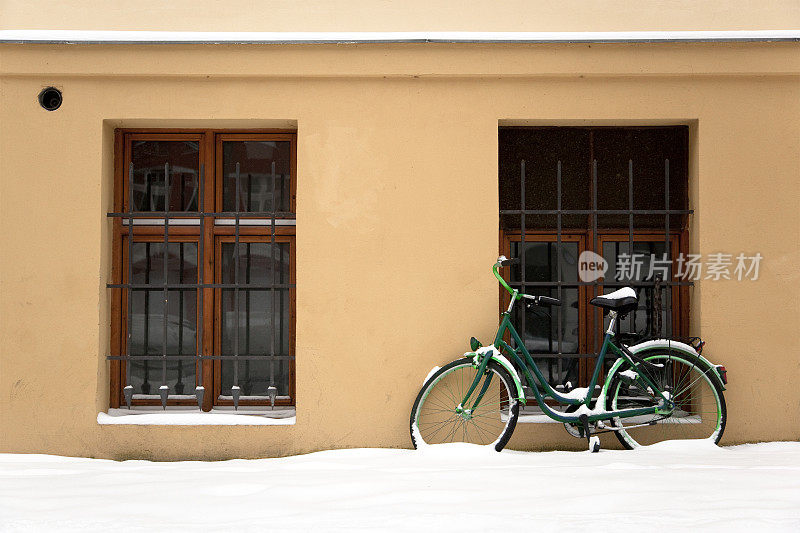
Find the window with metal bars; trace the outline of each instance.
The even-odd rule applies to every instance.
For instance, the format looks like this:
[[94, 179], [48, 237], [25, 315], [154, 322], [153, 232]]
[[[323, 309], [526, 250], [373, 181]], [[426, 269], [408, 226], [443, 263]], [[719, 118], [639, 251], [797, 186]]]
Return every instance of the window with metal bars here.
[[[526, 293], [546, 295], [560, 299], [563, 305], [549, 310], [515, 307], [514, 322], [536, 363], [553, 386], [566, 389], [587, 384], [594, 365], [594, 355], [602, 343], [603, 312], [587, 304], [592, 297], [625, 286], [633, 286], [639, 298], [639, 309], [617, 325], [629, 343], [650, 337], [687, 335], [688, 325], [688, 282], [676, 278], [675, 259], [688, 249], [688, 224], [691, 211], [688, 207], [688, 127], [682, 126], [668, 127], [511, 127], [499, 129], [499, 181], [501, 253], [522, 260], [510, 270], [511, 285]], [[579, 275], [579, 256], [588, 249], [603, 257], [609, 266], [605, 277], [583, 282]], [[634, 254], [642, 262], [635, 273], [619, 267]], [[669, 266], [666, 270], [649, 268], [654, 258]], [[616, 274], [625, 270], [621, 279]]]
[[158, 130], [117, 130], [115, 137], [115, 186], [114, 211], [108, 214], [113, 223], [113, 248], [111, 346], [111, 407], [146, 405], [196, 405], [207, 411], [216, 406], [293, 406], [295, 402], [295, 368], [294, 363], [296, 134], [282, 131]]

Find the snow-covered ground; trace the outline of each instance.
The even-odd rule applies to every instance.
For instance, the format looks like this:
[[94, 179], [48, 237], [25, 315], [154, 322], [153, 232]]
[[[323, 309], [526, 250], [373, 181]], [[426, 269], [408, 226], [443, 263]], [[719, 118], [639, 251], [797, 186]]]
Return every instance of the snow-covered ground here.
[[458, 444], [429, 447], [421, 451], [382, 449], [337, 450], [277, 459], [157, 463], [142, 461], [121, 462], [39, 455], [0, 455], [0, 531], [21, 531], [360, 531], [661, 531], [800, 531], [800, 443], [770, 443], [718, 448], [706, 442], [672, 442], [634, 451], [524, 453], [508, 451], [499, 454], [482, 448]]

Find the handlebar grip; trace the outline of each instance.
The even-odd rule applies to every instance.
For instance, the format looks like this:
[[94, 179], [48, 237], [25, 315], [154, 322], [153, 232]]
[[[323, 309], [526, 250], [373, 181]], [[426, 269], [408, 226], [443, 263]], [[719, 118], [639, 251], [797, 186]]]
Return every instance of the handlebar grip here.
[[538, 296], [537, 299], [537, 305], [561, 306], [561, 301], [555, 298], [548, 297], [544, 296]]
[[519, 263], [519, 258], [514, 258], [512, 259], [507, 259], [500, 261], [500, 265], [501, 267], [505, 267], [513, 265]]

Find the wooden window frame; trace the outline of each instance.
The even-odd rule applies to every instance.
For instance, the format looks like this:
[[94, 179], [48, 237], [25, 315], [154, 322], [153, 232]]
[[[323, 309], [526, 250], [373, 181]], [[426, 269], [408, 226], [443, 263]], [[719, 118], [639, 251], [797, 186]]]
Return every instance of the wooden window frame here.
[[[222, 142], [227, 141], [290, 141], [290, 161], [289, 204], [291, 213], [296, 212], [297, 162], [297, 136], [295, 131], [282, 129], [222, 129], [134, 128], [114, 130], [114, 183], [113, 212], [126, 214], [130, 200], [128, 196], [128, 169], [132, 156], [132, 143], [137, 140], [158, 141], [198, 141], [198, 165], [203, 174], [203, 205], [197, 208], [207, 213], [222, 212]], [[217, 224], [221, 220], [234, 218], [208, 215], [203, 218], [203, 224], [181, 225], [177, 219], [170, 217], [169, 230], [170, 242], [203, 242], [203, 258], [198, 257], [198, 279], [201, 283], [212, 284], [216, 278], [216, 257], [218, 240], [235, 234], [235, 226], [231, 224]], [[127, 333], [127, 289], [112, 289], [111, 294], [111, 354], [117, 356], [125, 353]], [[124, 216], [114, 216], [112, 220], [112, 284], [127, 283], [127, 238], [130, 232]], [[202, 356], [213, 356], [218, 348], [216, 337], [218, 320], [216, 313], [219, 289], [207, 287], [197, 290], [203, 292]], [[209, 411], [214, 407], [233, 403], [218, 398], [221, 361], [203, 358], [199, 363], [206, 392], [203, 398], [202, 411]], [[117, 408], [124, 404], [125, 361], [117, 358], [110, 360], [110, 408]], [[274, 225], [275, 242], [290, 242], [290, 283], [295, 284], [295, 225]], [[135, 242], [163, 242], [164, 223], [156, 225], [133, 224], [132, 233]], [[242, 239], [256, 239], [269, 242], [273, 228], [268, 221], [263, 225], [239, 225], [239, 234]], [[296, 288], [290, 289], [290, 350], [294, 355], [295, 347]], [[290, 399], [276, 400], [275, 405], [292, 406], [296, 404], [296, 367], [294, 359], [290, 366]], [[160, 400], [135, 398], [130, 405], [136, 406], [161, 405]], [[197, 405], [194, 400], [169, 398], [167, 406]], [[270, 405], [269, 401], [241, 399], [240, 406]], [[265, 218], [242, 215], [239, 219], [254, 218], [263, 220]], [[274, 219], [295, 219], [281, 215]], [[152, 219], [164, 219], [155, 215]]]
[[[589, 336], [585, 334], [585, 326], [589, 316], [588, 293], [588, 287], [581, 284], [578, 288], [578, 317], [579, 321], [578, 342], [578, 379], [579, 383], [588, 382], [585, 359], [579, 355], [589, 352]], [[525, 232], [525, 243], [554, 243], [558, 242], [557, 232], [551, 231], [538, 230]], [[522, 231], [509, 232], [501, 231], [501, 255], [512, 258], [512, 243], [522, 241]], [[579, 254], [586, 249], [587, 237], [586, 232], [568, 230], [561, 233], [561, 241], [565, 243], [570, 242], [577, 243]], [[504, 312], [510, 303], [510, 295], [506, 290], [501, 290], [500, 312]], [[556, 359], [560, 358], [569, 359], [571, 354], [539, 354], [531, 353], [533, 358], [542, 357]], [[505, 341], [510, 342], [510, 334]]]
[[[597, 353], [603, 340], [599, 329], [603, 327], [602, 311], [588, 303], [591, 296], [592, 284], [578, 286], [579, 345], [581, 354]], [[598, 250], [592, 250], [593, 234], [591, 230], [577, 230], [571, 229], [561, 232], [561, 242], [578, 242], [578, 254], [589, 249], [601, 255], [604, 243], [609, 242], [629, 242], [628, 230], [620, 228], [598, 229], [597, 236]], [[689, 287], [685, 285], [671, 287], [672, 303], [671, 313], [674, 337], [687, 337], [689, 330]], [[670, 231], [671, 253], [673, 260], [672, 274], [674, 281], [678, 280], [675, 261], [679, 253], [688, 253], [688, 230]], [[500, 231], [500, 254], [511, 258], [512, 242], [521, 242], [522, 231]], [[579, 383], [574, 386], [587, 386], [594, 369], [595, 357], [585, 356], [579, 358]], [[525, 242], [557, 242], [558, 238], [556, 230], [531, 230], [525, 232]], [[633, 242], [664, 242], [664, 233], [654, 230], [641, 230], [634, 233]], [[499, 309], [501, 313], [506, 310], [510, 302], [510, 295], [501, 288], [500, 293]], [[598, 295], [603, 293], [602, 277], [598, 284]], [[564, 353], [562, 358], [572, 358], [570, 354]], [[545, 357], [559, 357], [554, 354], [546, 354]], [[532, 357], [538, 357], [533, 352]]]
[[[139, 233], [134, 232], [134, 243], [163, 243], [163, 230], [159, 232], [152, 231], [153, 227], [147, 227], [150, 231]], [[121, 316], [120, 331], [123, 339], [127, 339], [127, 322], [124, 318], [127, 308], [128, 290], [119, 290], [121, 299], [119, 307], [122, 311]], [[170, 235], [170, 244], [177, 243], [199, 243], [199, 236], [181, 232], [180, 234]], [[122, 264], [127, 265], [128, 258], [127, 229], [121, 234]], [[137, 398], [133, 405], [152, 406], [157, 406], [161, 405], [160, 399], [151, 398]], [[171, 399], [169, 405], [184, 406], [195, 405], [194, 400], [186, 399]], [[119, 371], [118, 382], [122, 382], [126, 373], [126, 367], [127, 361], [111, 361], [119, 363]], [[123, 283], [127, 283], [127, 268], [123, 268], [122, 277]], [[199, 324], [200, 311], [198, 305], [196, 320]], [[201, 368], [196, 368], [194, 372], [200, 372]], [[120, 345], [124, 347], [124, 342]]]

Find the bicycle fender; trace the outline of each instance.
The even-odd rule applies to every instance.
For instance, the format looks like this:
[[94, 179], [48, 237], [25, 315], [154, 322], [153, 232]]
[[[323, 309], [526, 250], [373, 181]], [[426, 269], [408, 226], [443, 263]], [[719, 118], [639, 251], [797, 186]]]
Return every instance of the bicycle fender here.
[[[712, 370], [711, 374], [714, 378], [722, 390], [726, 390], [725, 385], [720, 375], [716, 365], [700, 354], [693, 348], [689, 345], [668, 339], [654, 339], [632, 346], [626, 346], [631, 353], [637, 354], [644, 354], [641, 356], [646, 356], [646, 352], [656, 349], [666, 349], [684, 353], [695, 356], [708, 366]], [[622, 364], [623, 360], [619, 359], [613, 366], [609, 373], [609, 377]]]
[[477, 352], [470, 352], [463, 354], [467, 357], [473, 357], [475, 361], [476, 366], [480, 364], [480, 360], [487, 354], [491, 354], [491, 359], [495, 361], [508, 371], [514, 381], [515, 386], [517, 390], [517, 399], [524, 404], [526, 404], [526, 397], [522, 386], [520, 377], [516, 369], [505, 356], [500, 353], [494, 346], [480, 348]]

